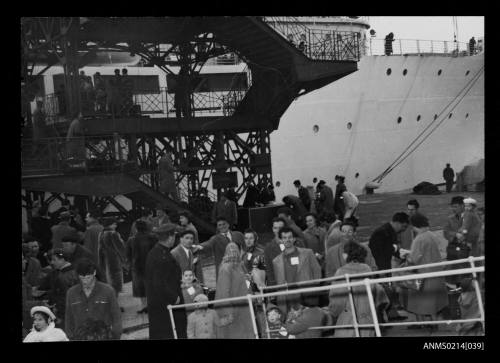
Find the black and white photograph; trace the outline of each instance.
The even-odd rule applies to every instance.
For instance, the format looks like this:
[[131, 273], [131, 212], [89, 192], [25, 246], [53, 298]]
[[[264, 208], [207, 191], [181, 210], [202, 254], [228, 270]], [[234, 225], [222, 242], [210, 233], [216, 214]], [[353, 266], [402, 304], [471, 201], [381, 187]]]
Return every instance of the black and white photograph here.
[[21, 137], [22, 279], [15, 280], [22, 286], [22, 333], [18, 342], [53, 342], [139, 340], [311, 339], [360, 338], [438, 339], [452, 336], [468, 350], [484, 350], [485, 331], [485, 47], [484, 16], [213, 16], [55, 17], [20, 17], [21, 63]]

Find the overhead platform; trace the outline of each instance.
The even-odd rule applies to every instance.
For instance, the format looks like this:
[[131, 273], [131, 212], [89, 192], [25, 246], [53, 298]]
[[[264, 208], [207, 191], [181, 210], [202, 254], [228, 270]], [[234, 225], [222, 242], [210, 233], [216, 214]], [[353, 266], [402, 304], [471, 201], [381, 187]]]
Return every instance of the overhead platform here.
[[[190, 118], [166, 118], [132, 117], [116, 119], [106, 118], [94, 118], [84, 119], [82, 123], [85, 130], [85, 134], [92, 137], [117, 133], [123, 136], [144, 134], [160, 136], [163, 135], [174, 135], [181, 133], [184, 135], [198, 135], [228, 130], [238, 133], [250, 132], [256, 128], [263, 129], [272, 129], [272, 123], [264, 118], [256, 120], [251, 116], [246, 115], [236, 115], [228, 117], [219, 117], [215, 116]], [[54, 126], [63, 136], [69, 127], [70, 121], [54, 123]]]
[[[23, 69], [27, 79], [33, 78], [31, 63], [39, 56], [49, 68], [57, 58], [64, 66], [66, 91], [46, 96], [54, 117], [50, 119], [55, 133], [57, 155], [53, 154], [47, 161], [49, 169], [64, 160], [69, 149], [64, 138], [73, 114], [82, 111], [85, 140], [81, 140], [81, 151], [95, 156], [94, 161], [107, 162], [109, 158], [134, 163], [140, 171], [140, 175], [111, 173], [53, 176], [40, 174], [40, 159], [23, 157], [23, 168], [35, 170], [38, 177], [23, 178], [23, 189], [83, 195], [129, 195], [137, 205], [163, 200], [164, 196], [156, 191], [159, 187], [158, 169], [162, 155], [171, 151], [177, 186], [188, 196], [196, 196], [200, 190], [216, 190], [218, 195], [233, 187], [238, 198], [242, 197], [250, 184], [262, 188], [272, 185], [270, 133], [279, 127], [280, 118], [296, 98], [356, 71], [359, 58], [359, 33], [350, 33], [344, 36], [338, 32], [327, 41], [334, 51], [326, 51], [323, 36], [300, 25], [297, 34], [307, 33], [309, 44], [302, 50], [287, 40], [288, 30], [273, 28], [263, 17], [240, 16], [236, 17], [156, 17], [22, 18]], [[103, 110], [81, 95], [79, 71], [87, 59], [90, 63], [97, 52], [111, 52], [118, 51], [140, 56], [145, 66], [157, 66], [175, 80], [175, 88], [164, 88], [148, 93], [128, 94], [122, 101], [114, 101]], [[191, 85], [208, 59], [229, 53], [236, 54], [245, 64], [246, 85], [223, 91], [192, 89]], [[173, 211], [183, 207], [172, 201], [165, 200]], [[36, 157], [36, 145], [27, 145], [26, 150], [33, 150]], [[95, 146], [104, 147], [104, 152], [97, 150]], [[171, 65], [179, 67], [174, 72]], [[90, 143], [88, 138], [98, 138]], [[212, 202], [217, 198], [211, 195]]]

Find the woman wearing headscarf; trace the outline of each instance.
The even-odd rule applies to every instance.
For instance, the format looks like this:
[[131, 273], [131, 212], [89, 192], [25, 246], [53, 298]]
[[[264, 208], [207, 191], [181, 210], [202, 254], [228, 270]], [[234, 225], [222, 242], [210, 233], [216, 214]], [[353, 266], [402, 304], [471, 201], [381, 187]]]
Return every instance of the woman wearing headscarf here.
[[[435, 277], [417, 281], [416, 289], [409, 289], [407, 310], [415, 314], [417, 321], [423, 321], [426, 316], [431, 316], [431, 320], [437, 320], [436, 317], [441, 310], [448, 305], [448, 296], [444, 277]], [[417, 235], [413, 241], [411, 247], [411, 251], [407, 257], [408, 265], [421, 265], [435, 263], [442, 261], [441, 255], [439, 249], [439, 240], [437, 236], [429, 230], [429, 224], [428, 220], [425, 216], [417, 214], [410, 218], [410, 222]], [[439, 266], [416, 270], [415, 273], [426, 273], [430, 272], [441, 271], [444, 267]], [[437, 329], [437, 325], [432, 325], [430, 329]]]
[[36, 306], [31, 309], [31, 315], [33, 319], [33, 327], [30, 333], [26, 337], [22, 342], [39, 342], [62, 341], [67, 341], [69, 340], [63, 330], [55, 327], [55, 323], [56, 317], [48, 307], [42, 306]]
[[[250, 293], [249, 284], [246, 278], [244, 268], [240, 256], [240, 250], [236, 243], [230, 242], [226, 247], [224, 256], [220, 265], [217, 282], [215, 300], [220, 299], [244, 296]], [[217, 328], [217, 337], [221, 339], [245, 339], [254, 338], [252, 321], [248, 303], [245, 299], [240, 301], [222, 303], [216, 304], [215, 308], [220, 321], [221, 326]]]

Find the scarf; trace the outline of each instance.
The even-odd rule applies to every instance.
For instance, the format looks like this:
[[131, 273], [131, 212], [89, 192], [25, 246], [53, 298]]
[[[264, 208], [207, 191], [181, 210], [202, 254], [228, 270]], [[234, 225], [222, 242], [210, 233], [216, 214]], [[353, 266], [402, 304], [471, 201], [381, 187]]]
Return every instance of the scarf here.
[[238, 247], [235, 242], [230, 242], [226, 247], [225, 253], [223, 258], [222, 261], [224, 263], [237, 264], [241, 262], [240, 257], [240, 252]]

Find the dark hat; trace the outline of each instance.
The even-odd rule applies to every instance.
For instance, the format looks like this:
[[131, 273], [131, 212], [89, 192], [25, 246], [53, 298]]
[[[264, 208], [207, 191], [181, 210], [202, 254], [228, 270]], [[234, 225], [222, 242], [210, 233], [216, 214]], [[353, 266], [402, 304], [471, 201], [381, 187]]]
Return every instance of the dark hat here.
[[83, 238], [83, 234], [81, 234], [77, 232], [72, 232], [74, 233], [70, 233], [62, 237], [61, 240], [63, 242], [68, 242], [79, 243]]
[[170, 234], [173, 232], [179, 231], [178, 230], [179, 226], [175, 224], [171, 223], [166, 223], [157, 228], [156, 228], [154, 232], [158, 234]]
[[64, 218], [69, 219], [71, 216], [71, 212], [67, 211], [62, 211], [59, 216], [60, 219], [66, 219]]
[[429, 225], [429, 223], [428, 218], [421, 214], [417, 213], [418, 214], [413, 215], [410, 217], [410, 221], [411, 225], [417, 228], [428, 227]]
[[117, 222], [116, 218], [112, 217], [105, 217], [107, 218], [103, 218], [102, 223], [104, 227], [107, 227]]
[[452, 205], [453, 204], [464, 204], [464, 197], [460, 196], [456, 196], [452, 197], [450, 204]]

